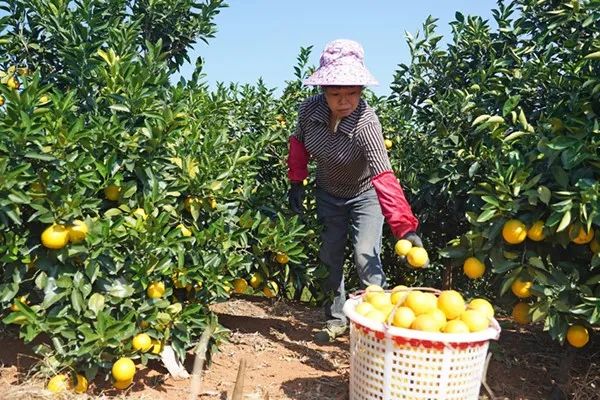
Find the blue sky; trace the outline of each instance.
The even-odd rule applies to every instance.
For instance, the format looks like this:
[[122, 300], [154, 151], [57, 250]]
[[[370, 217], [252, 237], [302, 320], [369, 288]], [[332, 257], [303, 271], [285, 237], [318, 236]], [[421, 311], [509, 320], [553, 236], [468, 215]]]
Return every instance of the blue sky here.
[[[215, 20], [218, 30], [215, 38], [197, 44], [190, 55], [193, 62], [199, 54], [205, 59], [205, 80], [213, 89], [216, 82], [256, 83], [261, 76], [269, 87], [283, 88], [285, 81], [293, 78], [293, 70], [300, 48], [314, 45], [310, 64], [318, 65], [319, 56], [326, 43], [337, 38], [353, 39], [361, 43], [365, 50], [365, 63], [381, 84], [373, 89], [379, 95], [389, 94], [389, 87], [397, 64], [409, 62], [409, 53], [405, 38], [405, 32], [416, 33], [430, 14], [438, 19], [438, 33], [443, 35], [445, 39], [450, 37], [449, 22], [453, 21], [456, 10], [468, 15], [478, 15], [490, 21], [495, 28], [491, 11], [497, 4], [492, 0], [422, 0], [418, 1], [390, 0], [228, 0], [229, 7], [222, 10]], [[181, 72], [184, 77], [191, 76], [192, 66], [185, 65]]]

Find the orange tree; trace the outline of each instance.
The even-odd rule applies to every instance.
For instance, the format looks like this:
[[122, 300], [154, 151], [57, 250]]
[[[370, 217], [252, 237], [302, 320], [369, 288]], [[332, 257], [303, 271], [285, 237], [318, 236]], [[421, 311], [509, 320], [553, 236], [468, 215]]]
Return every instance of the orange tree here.
[[[206, 325], [213, 322], [208, 306], [236, 290], [248, 290], [235, 282], [261, 272], [261, 280], [254, 289], [268, 295], [291, 295], [312, 282], [297, 278], [306, 269], [290, 270], [288, 264], [300, 266], [305, 257], [302, 223], [281, 213], [282, 207], [258, 207], [268, 196], [284, 197], [282, 180], [273, 192], [265, 188], [265, 166], [281, 166], [280, 150], [266, 151], [274, 146], [282, 146], [287, 135], [279, 115], [291, 107], [291, 102], [278, 102], [262, 84], [255, 87], [221, 87], [211, 93], [202, 81], [201, 58], [191, 79], [172, 85], [169, 81], [188, 57], [187, 52], [196, 41], [209, 39], [217, 29], [211, 21], [224, 5], [220, 0], [195, 3], [184, 1], [103, 1], [71, 2], [48, 0], [40, 1], [0, 1], [0, 7], [9, 14], [0, 19], [0, 131], [0, 298], [4, 323], [19, 325], [21, 336], [28, 342], [42, 334], [47, 339], [36, 349], [54, 370], [65, 367], [91, 377], [107, 371], [115, 360], [124, 355], [144, 362], [168, 342], [182, 359]], [[146, 332], [155, 343], [150, 352], [134, 349], [132, 337]]]
[[401, 65], [392, 84], [394, 95], [385, 105], [384, 120], [396, 129], [400, 147], [396, 158], [427, 235], [451, 244], [439, 253], [460, 267], [468, 257], [477, 257], [488, 269], [483, 279], [467, 282], [460, 271], [455, 277], [458, 284], [479, 291], [500, 290], [499, 302], [509, 307], [519, 299], [528, 305], [528, 317], [542, 322], [551, 336], [561, 342], [566, 339], [568, 326], [580, 326], [588, 330], [600, 321], [600, 281], [598, 241], [591, 236], [600, 229], [599, 143], [600, 103], [600, 35], [596, 27], [600, 14], [598, 1], [549, 1], [517, 0], [507, 4], [501, 1], [493, 12], [498, 27], [495, 31], [480, 17], [466, 17], [458, 12], [452, 25], [453, 35], [446, 50], [440, 47], [441, 36], [435, 34], [435, 20], [430, 17], [424, 25], [422, 35], [407, 39], [413, 60], [410, 65]]

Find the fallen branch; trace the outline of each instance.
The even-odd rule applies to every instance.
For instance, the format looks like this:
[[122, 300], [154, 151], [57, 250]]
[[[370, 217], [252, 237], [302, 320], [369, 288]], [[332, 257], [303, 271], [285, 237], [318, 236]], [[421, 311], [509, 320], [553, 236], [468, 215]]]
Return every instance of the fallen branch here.
[[189, 400], [196, 400], [199, 394], [202, 381], [202, 373], [206, 359], [206, 355], [209, 341], [215, 330], [215, 322], [212, 318], [211, 321], [203, 332], [195, 349], [195, 356], [192, 375], [191, 377], [190, 392]]
[[242, 400], [243, 392], [244, 381], [246, 366], [246, 359], [242, 358], [239, 365], [237, 377], [232, 396], [231, 400]]

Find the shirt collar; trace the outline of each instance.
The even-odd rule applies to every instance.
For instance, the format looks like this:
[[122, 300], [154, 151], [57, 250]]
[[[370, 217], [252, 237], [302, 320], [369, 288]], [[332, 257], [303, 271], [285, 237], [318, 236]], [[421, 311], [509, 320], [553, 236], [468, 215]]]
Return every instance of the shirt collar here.
[[[338, 132], [346, 135], [350, 137], [352, 136], [354, 132], [361, 113], [365, 110], [366, 104], [364, 100], [360, 99], [358, 107], [347, 117], [342, 118], [338, 127]], [[317, 106], [309, 116], [309, 119], [327, 125], [329, 124], [329, 120], [330, 110], [327, 104], [324, 94], [319, 94], [317, 100]]]

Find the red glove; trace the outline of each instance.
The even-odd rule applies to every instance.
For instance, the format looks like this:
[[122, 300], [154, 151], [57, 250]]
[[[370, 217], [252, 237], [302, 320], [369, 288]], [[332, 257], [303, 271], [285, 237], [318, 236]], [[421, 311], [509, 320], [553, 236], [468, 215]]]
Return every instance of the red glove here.
[[399, 183], [392, 171], [384, 171], [372, 179], [372, 183], [376, 191], [383, 214], [395, 237], [399, 239], [411, 231], [416, 231], [418, 225], [418, 221], [412, 212], [411, 208], [406, 199]]
[[292, 135], [289, 140], [289, 151], [287, 163], [288, 165], [288, 177], [290, 181], [300, 182], [308, 177], [308, 165], [309, 155], [303, 143]]

